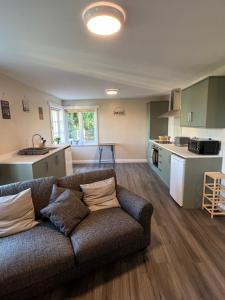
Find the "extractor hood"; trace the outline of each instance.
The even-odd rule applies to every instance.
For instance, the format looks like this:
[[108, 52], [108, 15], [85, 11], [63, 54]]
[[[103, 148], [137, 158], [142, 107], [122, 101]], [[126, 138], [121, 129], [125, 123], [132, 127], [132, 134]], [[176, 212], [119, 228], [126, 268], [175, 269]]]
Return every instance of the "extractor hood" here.
[[179, 88], [180, 89], [175, 89], [171, 91], [169, 107], [169, 111], [159, 116], [159, 118], [167, 118], [172, 117], [179, 118], [180, 116], [181, 97], [181, 89]]

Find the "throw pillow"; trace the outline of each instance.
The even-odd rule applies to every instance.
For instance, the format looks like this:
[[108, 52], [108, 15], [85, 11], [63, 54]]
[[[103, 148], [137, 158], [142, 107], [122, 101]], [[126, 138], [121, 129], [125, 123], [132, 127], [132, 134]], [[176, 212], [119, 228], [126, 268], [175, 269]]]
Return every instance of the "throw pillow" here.
[[89, 214], [89, 209], [83, 204], [81, 200], [82, 196], [81, 192], [74, 191], [67, 189], [62, 193], [61, 193], [55, 201], [51, 203], [46, 207], [41, 210], [41, 215], [44, 217], [49, 219], [61, 232], [67, 236], [71, 233], [74, 228]]
[[35, 220], [34, 208], [31, 193], [31, 188], [23, 191], [17, 194], [0, 197], [0, 237], [3, 237], [15, 234], [24, 231], [28, 230], [32, 228], [38, 224]]
[[120, 207], [120, 205], [116, 196], [115, 184], [115, 180], [114, 177], [108, 179], [97, 182], [93, 182], [95, 183], [81, 185], [81, 188], [84, 193], [83, 201], [84, 201], [91, 211], [96, 211], [102, 209], [110, 208], [115, 207]]
[[59, 195], [63, 193], [66, 189], [61, 187], [59, 187], [55, 184], [53, 184], [52, 191], [50, 197], [49, 203], [51, 203], [55, 201], [58, 197]]

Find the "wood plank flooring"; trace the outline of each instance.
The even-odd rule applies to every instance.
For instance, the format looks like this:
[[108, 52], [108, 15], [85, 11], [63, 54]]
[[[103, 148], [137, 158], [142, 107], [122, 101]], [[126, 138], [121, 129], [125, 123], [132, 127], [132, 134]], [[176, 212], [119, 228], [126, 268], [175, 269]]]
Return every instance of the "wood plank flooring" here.
[[[169, 195], [168, 189], [150, 169], [147, 164], [117, 164], [115, 168], [119, 184], [144, 197], [154, 205], [154, 214], [152, 220], [152, 239], [151, 246], [144, 252], [129, 257], [100, 269], [95, 272], [54, 291], [42, 299], [48, 300], [52, 299], [97, 300], [145, 300], [164, 299], [168, 300], [185, 299], [191, 300], [200, 299], [208, 300], [225, 299], [225, 217], [218, 217], [211, 220], [209, 215], [200, 209], [194, 210], [187, 210], [179, 208]], [[77, 165], [74, 172], [83, 172], [99, 168], [94, 165]], [[110, 167], [110, 164], [100, 168]]]

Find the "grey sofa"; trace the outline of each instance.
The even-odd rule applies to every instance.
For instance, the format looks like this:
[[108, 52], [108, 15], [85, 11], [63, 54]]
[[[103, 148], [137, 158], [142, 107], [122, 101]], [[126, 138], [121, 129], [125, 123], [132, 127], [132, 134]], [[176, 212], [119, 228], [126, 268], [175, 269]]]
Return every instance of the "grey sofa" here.
[[[145, 248], [150, 244], [150, 223], [153, 207], [149, 202], [120, 186], [116, 185], [118, 199], [122, 208], [114, 208], [96, 211], [92, 213], [81, 222], [74, 230], [69, 238], [63, 235], [49, 222], [42, 220], [39, 225], [28, 231], [13, 235], [8, 237], [0, 238], [0, 299], [32, 299], [51, 289], [78, 277], [105, 264]], [[0, 186], [0, 196], [15, 194], [27, 188], [31, 188], [35, 211], [36, 219], [40, 219], [40, 210], [48, 204], [53, 184], [57, 183], [59, 186], [79, 190], [81, 184], [94, 182], [116, 176], [114, 170], [104, 170], [85, 173], [62, 178], [58, 180], [54, 177], [44, 178], [23, 182]]]

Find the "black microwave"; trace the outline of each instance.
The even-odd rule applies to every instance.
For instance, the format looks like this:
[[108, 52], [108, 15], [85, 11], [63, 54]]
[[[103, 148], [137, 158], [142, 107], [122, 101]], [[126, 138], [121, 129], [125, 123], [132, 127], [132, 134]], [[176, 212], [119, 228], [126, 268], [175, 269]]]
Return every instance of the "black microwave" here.
[[195, 153], [203, 155], [218, 155], [221, 147], [221, 142], [217, 140], [207, 139], [192, 138], [189, 142], [188, 145], [188, 150]]

